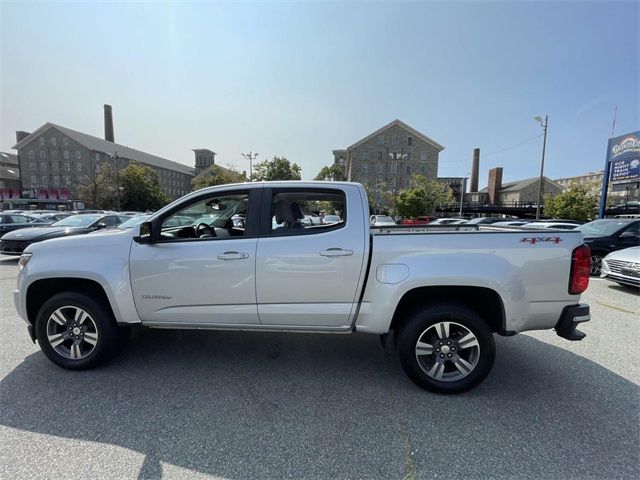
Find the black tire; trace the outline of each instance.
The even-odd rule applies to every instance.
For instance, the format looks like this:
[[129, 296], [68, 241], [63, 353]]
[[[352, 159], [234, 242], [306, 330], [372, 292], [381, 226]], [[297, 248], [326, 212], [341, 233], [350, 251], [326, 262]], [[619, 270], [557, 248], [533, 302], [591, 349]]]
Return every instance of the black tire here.
[[[41, 349], [48, 359], [62, 368], [73, 370], [84, 370], [93, 368], [111, 359], [123, 349], [130, 332], [130, 328], [119, 328], [109, 308], [102, 303], [93, 299], [84, 293], [70, 291], [60, 293], [53, 296], [43, 304], [38, 313], [35, 326], [37, 339]], [[73, 332], [65, 332], [68, 328], [73, 328], [73, 317], [69, 315], [73, 308], [80, 309], [88, 314], [88, 319], [80, 328], [88, 328], [89, 322], [91, 332], [82, 332], [79, 336], [88, 335], [92, 332], [96, 339], [95, 344], [83, 343], [84, 353], [82, 357], [75, 358], [67, 358], [62, 350], [68, 350], [70, 356], [75, 347], [64, 347], [74, 342]], [[64, 325], [49, 320], [58, 309], [63, 309], [61, 317], [72, 322]], [[50, 335], [55, 338], [59, 335], [68, 335], [72, 333], [69, 339], [55, 347], [49, 339]], [[52, 327], [62, 331], [51, 334]], [[80, 347], [76, 350], [80, 353]]]
[[[493, 366], [495, 358], [495, 343], [493, 335], [486, 323], [475, 311], [463, 305], [452, 303], [443, 303], [415, 310], [405, 318], [395, 334], [395, 339], [400, 362], [406, 374], [420, 387], [433, 392], [447, 394], [461, 393], [478, 385], [487, 377]], [[418, 353], [418, 340], [421, 346], [428, 345], [432, 350], [432, 354]], [[440, 332], [446, 322], [449, 326], [447, 335]], [[443, 368], [440, 379], [433, 378], [438, 376], [439, 368]], [[421, 352], [430, 351], [422, 346]], [[441, 363], [444, 367], [436, 367], [436, 363]], [[435, 375], [429, 375], [435, 369]], [[474, 335], [468, 337], [468, 332]], [[466, 341], [459, 341], [466, 337]]]

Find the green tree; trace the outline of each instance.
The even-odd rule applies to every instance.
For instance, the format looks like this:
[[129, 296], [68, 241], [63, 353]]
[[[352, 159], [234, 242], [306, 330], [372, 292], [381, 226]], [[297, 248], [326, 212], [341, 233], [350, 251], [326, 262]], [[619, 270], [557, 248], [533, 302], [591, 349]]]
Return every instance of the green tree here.
[[89, 172], [79, 179], [78, 198], [83, 201], [88, 208], [107, 209], [115, 209], [117, 206], [117, 180], [114, 169], [110, 165], [103, 163], [92, 162], [89, 167]]
[[427, 179], [420, 175], [413, 175], [411, 179], [412, 188], [401, 191], [397, 198], [397, 203], [396, 207], [398, 215], [414, 218], [421, 215], [428, 215], [433, 213], [437, 204], [450, 202], [452, 195], [451, 190], [449, 186], [440, 182]]
[[554, 196], [549, 195], [545, 196], [544, 209], [545, 216], [555, 218], [563, 218], [581, 221], [587, 221], [597, 217], [598, 197], [597, 189], [593, 185], [585, 184], [572, 183], [566, 191]]
[[280, 157], [274, 156], [272, 160], [266, 160], [255, 165], [254, 166], [253, 179], [259, 181], [286, 180], [301, 180], [301, 168], [297, 163], [292, 163], [284, 157]]
[[155, 210], [167, 204], [170, 200], [168, 196], [161, 190], [158, 173], [154, 169], [136, 162], [132, 162], [119, 173], [119, 183], [122, 188], [121, 203], [120, 209], [125, 210], [136, 210], [140, 211]]
[[244, 182], [246, 179], [245, 172], [241, 173], [233, 168], [225, 168], [220, 166], [214, 165], [207, 174], [194, 179], [192, 183], [194, 190], [196, 190], [210, 186]]
[[329, 180], [334, 181], [338, 181], [344, 179], [343, 172], [343, 166], [339, 164], [335, 163], [329, 166], [323, 166], [322, 168], [316, 176], [314, 180], [320, 181]]

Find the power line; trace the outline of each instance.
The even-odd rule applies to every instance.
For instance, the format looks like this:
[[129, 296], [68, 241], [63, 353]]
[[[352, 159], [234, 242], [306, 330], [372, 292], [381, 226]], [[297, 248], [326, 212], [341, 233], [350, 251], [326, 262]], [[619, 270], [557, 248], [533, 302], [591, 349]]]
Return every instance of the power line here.
[[[540, 134], [532, 138], [522, 141], [518, 143], [498, 150], [487, 154], [481, 154], [481, 158], [484, 158], [492, 156], [497, 155], [504, 152], [518, 147], [532, 142], [542, 137], [544, 134]], [[468, 162], [468, 158], [463, 160], [445, 161], [441, 161], [438, 163], [457, 163]]]

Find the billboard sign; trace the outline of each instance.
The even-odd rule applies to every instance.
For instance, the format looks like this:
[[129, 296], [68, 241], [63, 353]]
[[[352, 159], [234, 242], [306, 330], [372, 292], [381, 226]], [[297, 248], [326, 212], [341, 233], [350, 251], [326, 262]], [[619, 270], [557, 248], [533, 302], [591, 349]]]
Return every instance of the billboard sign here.
[[640, 158], [627, 158], [627, 159], [612, 161], [611, 163], [610, 180], [609, 178], [610, 183], [626, 183], [640, 180]]

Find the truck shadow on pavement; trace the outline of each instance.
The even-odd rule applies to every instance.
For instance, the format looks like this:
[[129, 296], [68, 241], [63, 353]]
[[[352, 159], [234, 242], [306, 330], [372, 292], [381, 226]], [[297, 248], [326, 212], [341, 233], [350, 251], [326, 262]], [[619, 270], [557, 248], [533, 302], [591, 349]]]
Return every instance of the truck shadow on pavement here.
[[[382, 351], [376, 337], [361, 335], [327, 335], [143, 330], [134, 335], [126, 351], [103, 368], [85, 372], [67, 372], [48, 362], [40, 352], [30, 355], [0, 383], [0, 424], [25, 431], [125, 447], [146, 455], [138, 478], [161, 478], [163, 463], [225, 478], [394, 478], [431, 476], [465, 477], [591, 477], [608, 478], [637, 477], [639, 387], [590, 360], [522, 334], [509, 339], [497, 338], [498, 354], [493, 372], [479, 388], [458, 396], [435, 395], [418, 389], [404, 376], [390, 348]], [[101, 476], [110, 476], [107, 464]]]

